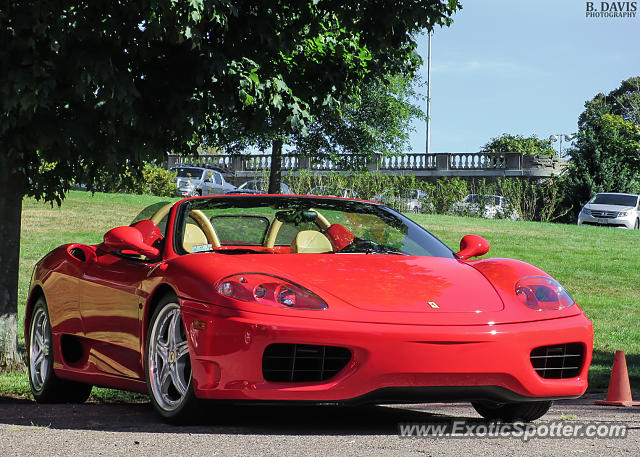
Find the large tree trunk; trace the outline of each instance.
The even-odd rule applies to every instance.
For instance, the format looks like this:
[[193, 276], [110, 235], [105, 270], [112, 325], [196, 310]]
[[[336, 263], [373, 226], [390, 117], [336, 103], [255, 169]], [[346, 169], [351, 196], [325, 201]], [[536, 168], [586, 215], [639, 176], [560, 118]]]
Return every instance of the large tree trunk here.
[[17, 300], [20, 242], [22, 200], [24, 192], [22, 179], [11, 172], [11, 167], [6, 158], [0, 156], [0, 371], [7, 371], [24, 370], [24, 364], [18, 351], [17, 342]]
[[271, 162], [269, 181], [268, 194], [279, 194], [281, 190], [281, 177], [282, 155], [283, 139], [278, 139], [273, 141], [272, 145]]

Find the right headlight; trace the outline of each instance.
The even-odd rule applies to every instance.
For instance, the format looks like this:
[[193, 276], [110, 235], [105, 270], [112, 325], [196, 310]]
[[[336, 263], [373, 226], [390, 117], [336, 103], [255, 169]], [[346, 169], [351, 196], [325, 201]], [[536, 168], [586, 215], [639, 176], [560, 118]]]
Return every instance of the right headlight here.
[[587, 208], [582, 208], [582, 212], [587, 215], [591, 215], [591, 210]]
[[575, 301], [559, 282], [552, 278], [543, 276], [527, 276], [517, 281], [515, 285], [515, 292], [517, 297], [528, 307], [537, 311], [550, 310], [558, 310], [570, 307], [575, 304]]

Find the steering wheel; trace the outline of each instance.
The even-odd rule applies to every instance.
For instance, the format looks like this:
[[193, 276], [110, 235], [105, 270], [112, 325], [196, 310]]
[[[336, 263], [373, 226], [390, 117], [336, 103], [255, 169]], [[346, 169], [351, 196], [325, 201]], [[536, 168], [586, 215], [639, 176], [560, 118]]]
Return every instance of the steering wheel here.
[[[265, 237], [264, 246], [268, 248], [273, 248], [279, 231], [283, 224], [282, 222], [275, 218], [271, 225]], [[314, 222], [320, 229], [322, 231], [326, 230], [331, 224], [326, 217], [316, 210], [310, 207], [309, 210], [318, 213]]]
[[[207, 216], [201, 210], [190, 210], [189, 215], [198, 225], [205, 235], [208, 243], [215, 247], [220, 247], [221, 245], [219, 238], [215, 230]], [[171, 203], [168, 203], [161, 208], [149, 219], [157, 225], [169, 214], [171, 207], [175, 204]]]

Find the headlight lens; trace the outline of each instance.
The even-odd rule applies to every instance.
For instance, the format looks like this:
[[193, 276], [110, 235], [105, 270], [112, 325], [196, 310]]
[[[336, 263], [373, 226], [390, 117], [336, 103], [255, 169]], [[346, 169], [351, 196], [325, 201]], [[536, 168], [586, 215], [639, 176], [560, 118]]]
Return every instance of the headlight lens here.
[[259, 304], [284, 308], [310, 310], [323, 310], [328, 308], [326, 302], [312, 292], [305, 288], [279, 277], [258, 273], [242, 273], [229, 276], [222, 279], [215, 285], [215, 290], [222, 296], [246, 302], [251, 302]]
[[529, 308], [540, 311], [545, 310], [558, 310], [570, 307], [576, 302], [573, 299], [560, 283], [552, 278], [541, 276], [529, 276], [523, 278], [516, 282], [515, 287], [516, 296]]
[[623, 217], [627, 216], [628, 213], [626, 212], [618, 212], [617, 215], [617, 217]]
[[584, 214], [591, 215], [591, 210], [587, 208], [583, 208], [582, 211]]

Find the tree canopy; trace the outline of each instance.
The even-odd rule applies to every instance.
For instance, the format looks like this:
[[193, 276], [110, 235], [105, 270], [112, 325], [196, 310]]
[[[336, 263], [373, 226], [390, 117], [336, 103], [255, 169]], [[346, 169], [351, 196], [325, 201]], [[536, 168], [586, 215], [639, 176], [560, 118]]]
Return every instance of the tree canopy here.
[[425, 117], [424, 113], [414, 103], [422, 97], [415, 92], [414, 79], [401, 75], [390, 75], [374, 79], [362, 93], [350, 102], [343, 104], [340, 109], [319, 109], [309, 126], [308, 133], [304, 135], [296, 135], [291, 142], [297, 152], [309, 155], [327, 155], [338, 161], [344, 153], [370, 155], [376, 154], [389, 155], [404, 153], [409, 147], [409, 134], [412, 128], [412, 119]]
[[619, 192], [640, 193], [640, 126], [613, 114], [604, 114], [599, 117], [589, 120], [583, 124], [578, 133], [575, 147], [569, 150], [570, 164], [568, 176], [569, 194], [574, 204], [574, 211], [578, 211], [582, 205], [598, 192]]
[[620, 86], [607, 94], [599, 93], [590, 100], [585, 102], [585, 110], [580, 115], [578, 123], [580, 128], [590, 121], [593, 121], [604, 114], [615, 114], [630, 122], [640, 125], [640, 77], [631, 77], [621, 82]]
[[482, 147], [481, 151], [488, 152], [515, 152], [532, 155], [555, 155], [556, 153], [551, 144], [551, 140], [539, 139], [535, 134], [529, 137], [525, 137], [521, 135], [513, 135], [505, 133], [502, 136], [493, 138]]

